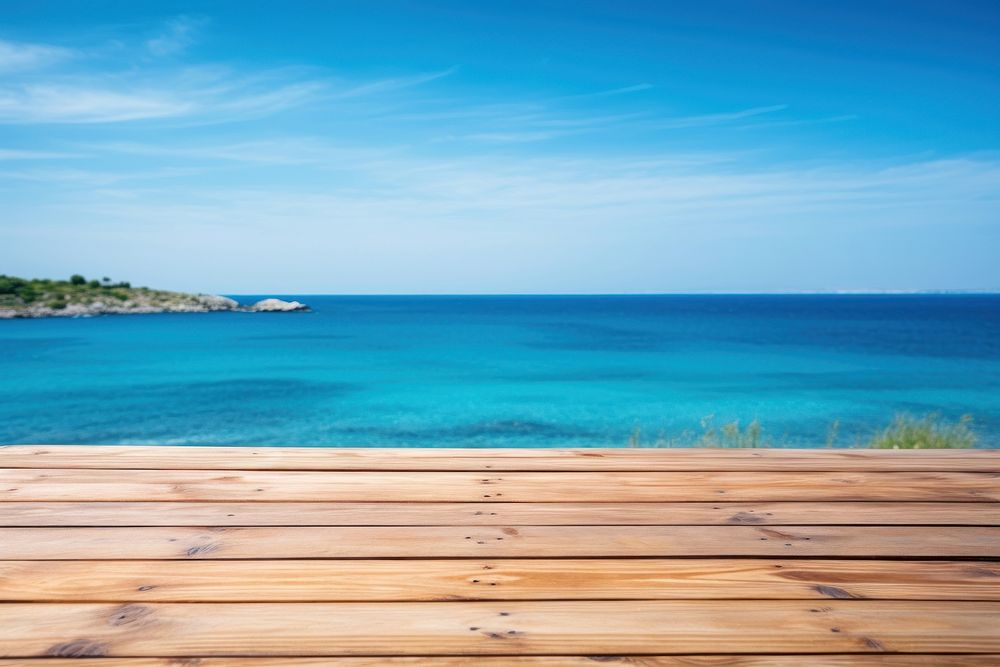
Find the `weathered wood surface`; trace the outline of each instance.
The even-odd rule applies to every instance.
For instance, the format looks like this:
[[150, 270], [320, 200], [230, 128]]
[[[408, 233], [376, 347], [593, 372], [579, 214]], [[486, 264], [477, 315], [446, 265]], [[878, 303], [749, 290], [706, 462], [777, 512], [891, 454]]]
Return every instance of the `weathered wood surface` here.
[[521, 502], [651, 502], [678, 501], [871, 501], [1000, 502], [1000, 473], [960, 472], [519, 472], [486, 475], [466, 472], [278, 471], [132, 470], [59, 468], [39, 470], [23, 469], [0, 470], [0, 500], [45, 501], [237, 501], [241, 500], [268, 501]]
[[841, 502], [671, 503], [494, 503], [485, 508], [481, 503], [323, 502], [145, 502], [6, 502], [0, 512], [0, 526], [15, 527], [54, 526], [359, 526], [594, 525], [935, 525], [1000, 526], [1000, 503]]
[[450, 560], [337, 560], [145, 561], [0, 561], [0, 598], [6, 601], [127, 602], [376, 601], [659, 599], [864, 599], [961, 600], [1000, 601], [1000, 563], [965, 561], [913, 561], [769, 559], [612, 559]]
[[1000, 527], [816, 526], [594, 526], [366, 527], [309, 527], [241, 527], [193, 528], [189, 527], [83, 528], [0, 528], [0, 560], [95, 559], [204, 559], [358, 558], [515, 557], [553, 558], [566, 557], [738, 556], [987, 558], [1000, 553]]
[[1000, 665], [1000, 453], [992, 451], [731, 450], [490, 450], [0, 446], [0, 665], [157, 667], [446, 665], [645, 665], [649, 666]]
[[11, 655], [56, 657], [64, 654], [142, 656], [231, 655], [262, 653], [274, 655], [375, 655], [387, 650], [400, 655], [472, 653], [491, 654], [556, 654], [569, 648], [587, 654], [646, 653], [650, 652], [695, 653], [712, 651], [738, 653], [810, 652], [820, 643], [831, 652], [1000, 652], [1000, 638], [995, 621], [1000, 612], [1000, 602], [855, 601], [652, 601], [630, 601], [355, 603], [134, 603], [123, 604], [11, 603], [0, 606], [0, 645]]
[[264, 470], [535, 471], [931, 471], [1000, 472], [1000, 459], [993, 450], [743, 449], [518, 449], [219, 447], [23, 445], [0, 446], [2, 468], [106, 468]]

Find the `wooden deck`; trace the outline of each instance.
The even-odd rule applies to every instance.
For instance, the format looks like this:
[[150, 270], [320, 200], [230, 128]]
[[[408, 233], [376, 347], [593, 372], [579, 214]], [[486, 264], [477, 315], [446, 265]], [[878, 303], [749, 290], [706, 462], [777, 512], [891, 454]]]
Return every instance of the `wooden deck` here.
[[447, 665], [699, 665], [1000, 665], [1000, 451], [727, 450], [507, 450], [12, 446], [0, 450], [0, 665], [154, 667]]

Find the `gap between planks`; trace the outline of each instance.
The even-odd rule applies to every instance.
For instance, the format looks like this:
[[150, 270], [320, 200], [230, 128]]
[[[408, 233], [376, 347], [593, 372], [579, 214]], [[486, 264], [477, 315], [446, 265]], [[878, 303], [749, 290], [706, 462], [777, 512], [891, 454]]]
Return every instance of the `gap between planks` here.
[[[593, 667], [606, 664], [633, 667], [801, 667], [805, 665], [812, 667], [996, 667], [1000, 662], [1000, 654], [986, 655], [939, 654], [876, 655], [854, 654], [831, 655], [813, 654], [785, 655], [770, 654], [754, 655], [693, 655], [675, 656], [644, 654], [640, 656], [614, 655], [570, 656], [519, 656], [513, 655], [464, 657], [433, 655], [417, 657], [371, 656], [304, 658], [276, 658], [258, 657], [222, 658], [32, 658], [29, 664], [33, 667], [348, 667], [483, 667]], [[25, 667], [25, 661], [0, 659], [0, 667]]]
[[0, 445], [0, 467], [53, 468], [67, 467], [90, 468], [316, 470], [526, 471], [583, 470], [656, 471], [927, 471], [1000, 471], [1000, 451], [983, 449], [953, 450], [776, 449], [715, 449], [709, 448], [667, 449], [591, 448], [586, 449], [406, 448], [224, 447], [188, 446]]

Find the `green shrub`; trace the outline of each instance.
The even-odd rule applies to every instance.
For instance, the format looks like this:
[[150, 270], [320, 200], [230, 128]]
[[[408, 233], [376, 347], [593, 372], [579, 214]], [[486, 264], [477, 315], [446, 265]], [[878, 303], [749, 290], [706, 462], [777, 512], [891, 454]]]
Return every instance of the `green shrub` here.
[[834, 420], [828, 428], [827, 433], [826, 442], [825, 444], [827, 448], [831, 448], [835, 446], [839, 434], [840, 424], [840, 420]]
[[50, 308], [62, 308], [71, 303], [87, 303], [103, 293], [121, 301], [127, 301], [131, 295], [131, 284], [125, 280], [113, 284], [110, 278], [104, 278], [103, 282], [95, 279], [88, 281], [82, 274], [74, 274], [67, 280], [35, 279], [28, 280], [11, 276], [0, 274], [0, 307], [14, 309], [18, 309], [38, 303], [43, 303]]
[[[897, 415], [888, 427], [868, 436], [863, 436], [853, 439], [852, 447], [887, 449], [921, 449], [970, 448], [976, 445], [977, 437], [972, 427], [973, 421], [971, 415], [964, 415], [958, 421], [948, 422], [935, 413], [921, 417], [906, 415]], [[800, 443], [770, 436], [765, 437], [761, 421], [755, 419], [741, 429], [739, 421], [732, 421], [715, 427], [713, 414], [701, 419], [700, 430], [686, 430], [680, 433], [668, 434], [661, 432], [657, 437], [644, 440], [641, 426], [635, 426], [626, 443], [628, 447], [650, 447], [655, 448], [684, 447], [747, 448], [804, 446]], [[841, 421], [833, 421], [829, 427], [825, 445], [829, 447], [836, 447], [841, 425]]]
[[954, 448], [972, 448], [976, 442], [976, 436], [972, 429], [972, 415], [964, 415], [956, 422], [943, 421], [939, 415], [933, 414], [920, 418], [904, 414], [896, 416], [888, 427], [873, 437], [869, 443], [869, 447], [881, 449], [931, 449]]
[[765, 440], [761, 422], [755, 418], [742, 429], [738, 420], [726, 423], [717, 428], [714, 424], [715, 415], [708, 415], [700, 420], [700, 431], [688, 430], [673, 434], [661, 432], [654, 438], [644, 442], [641, 427], [637, 425], [627, 439], [626, 446], [632, 448], [712, 447], [733, 448], [760, 448], [772, 446], [770, 440]]
[[698, 445], [709, 447], [742, 448], [756, 448], [764, 446], [761, 440], [762, 429], [759, 419], [754, 419], [742, 431], [738, 420], [723, 424], [719, 430], [712, 427], [710, 418], [702, 421], [704, 432]]

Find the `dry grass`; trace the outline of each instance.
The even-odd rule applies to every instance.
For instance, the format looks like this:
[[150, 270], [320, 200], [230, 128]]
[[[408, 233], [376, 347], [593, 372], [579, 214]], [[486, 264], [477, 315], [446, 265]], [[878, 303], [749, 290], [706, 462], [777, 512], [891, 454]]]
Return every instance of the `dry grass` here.
[[[861, 448], [890, 449], [923, 449], [970, 448], [976, 445], [977, 437], [973, 429], [972, 415], [964, 415], [956, 421], [950, 421], [937, 414], [926, 415], [921, 417], [900, 413], [894, 417], [888, 426], [866, 438], [859, 438], [852, 443], [839, 444], [840, 422], [835, 420], [828, 429], [825, 443], [827, 447], [843, 446]], [[641, 428], [636, 427], [628, 439], [627, 446], [656, 448], [689, 447], [750, 448], [795, 446], [791, 442], [776, 440], [765, 434], [761, 422], [756, 418], [744, 426], [737, 420], [715, 426], [713, 415], [701, 419], [701, 431], [687, 431], [674, 435], [658, 434], [654, 439], [644, 440]]]

